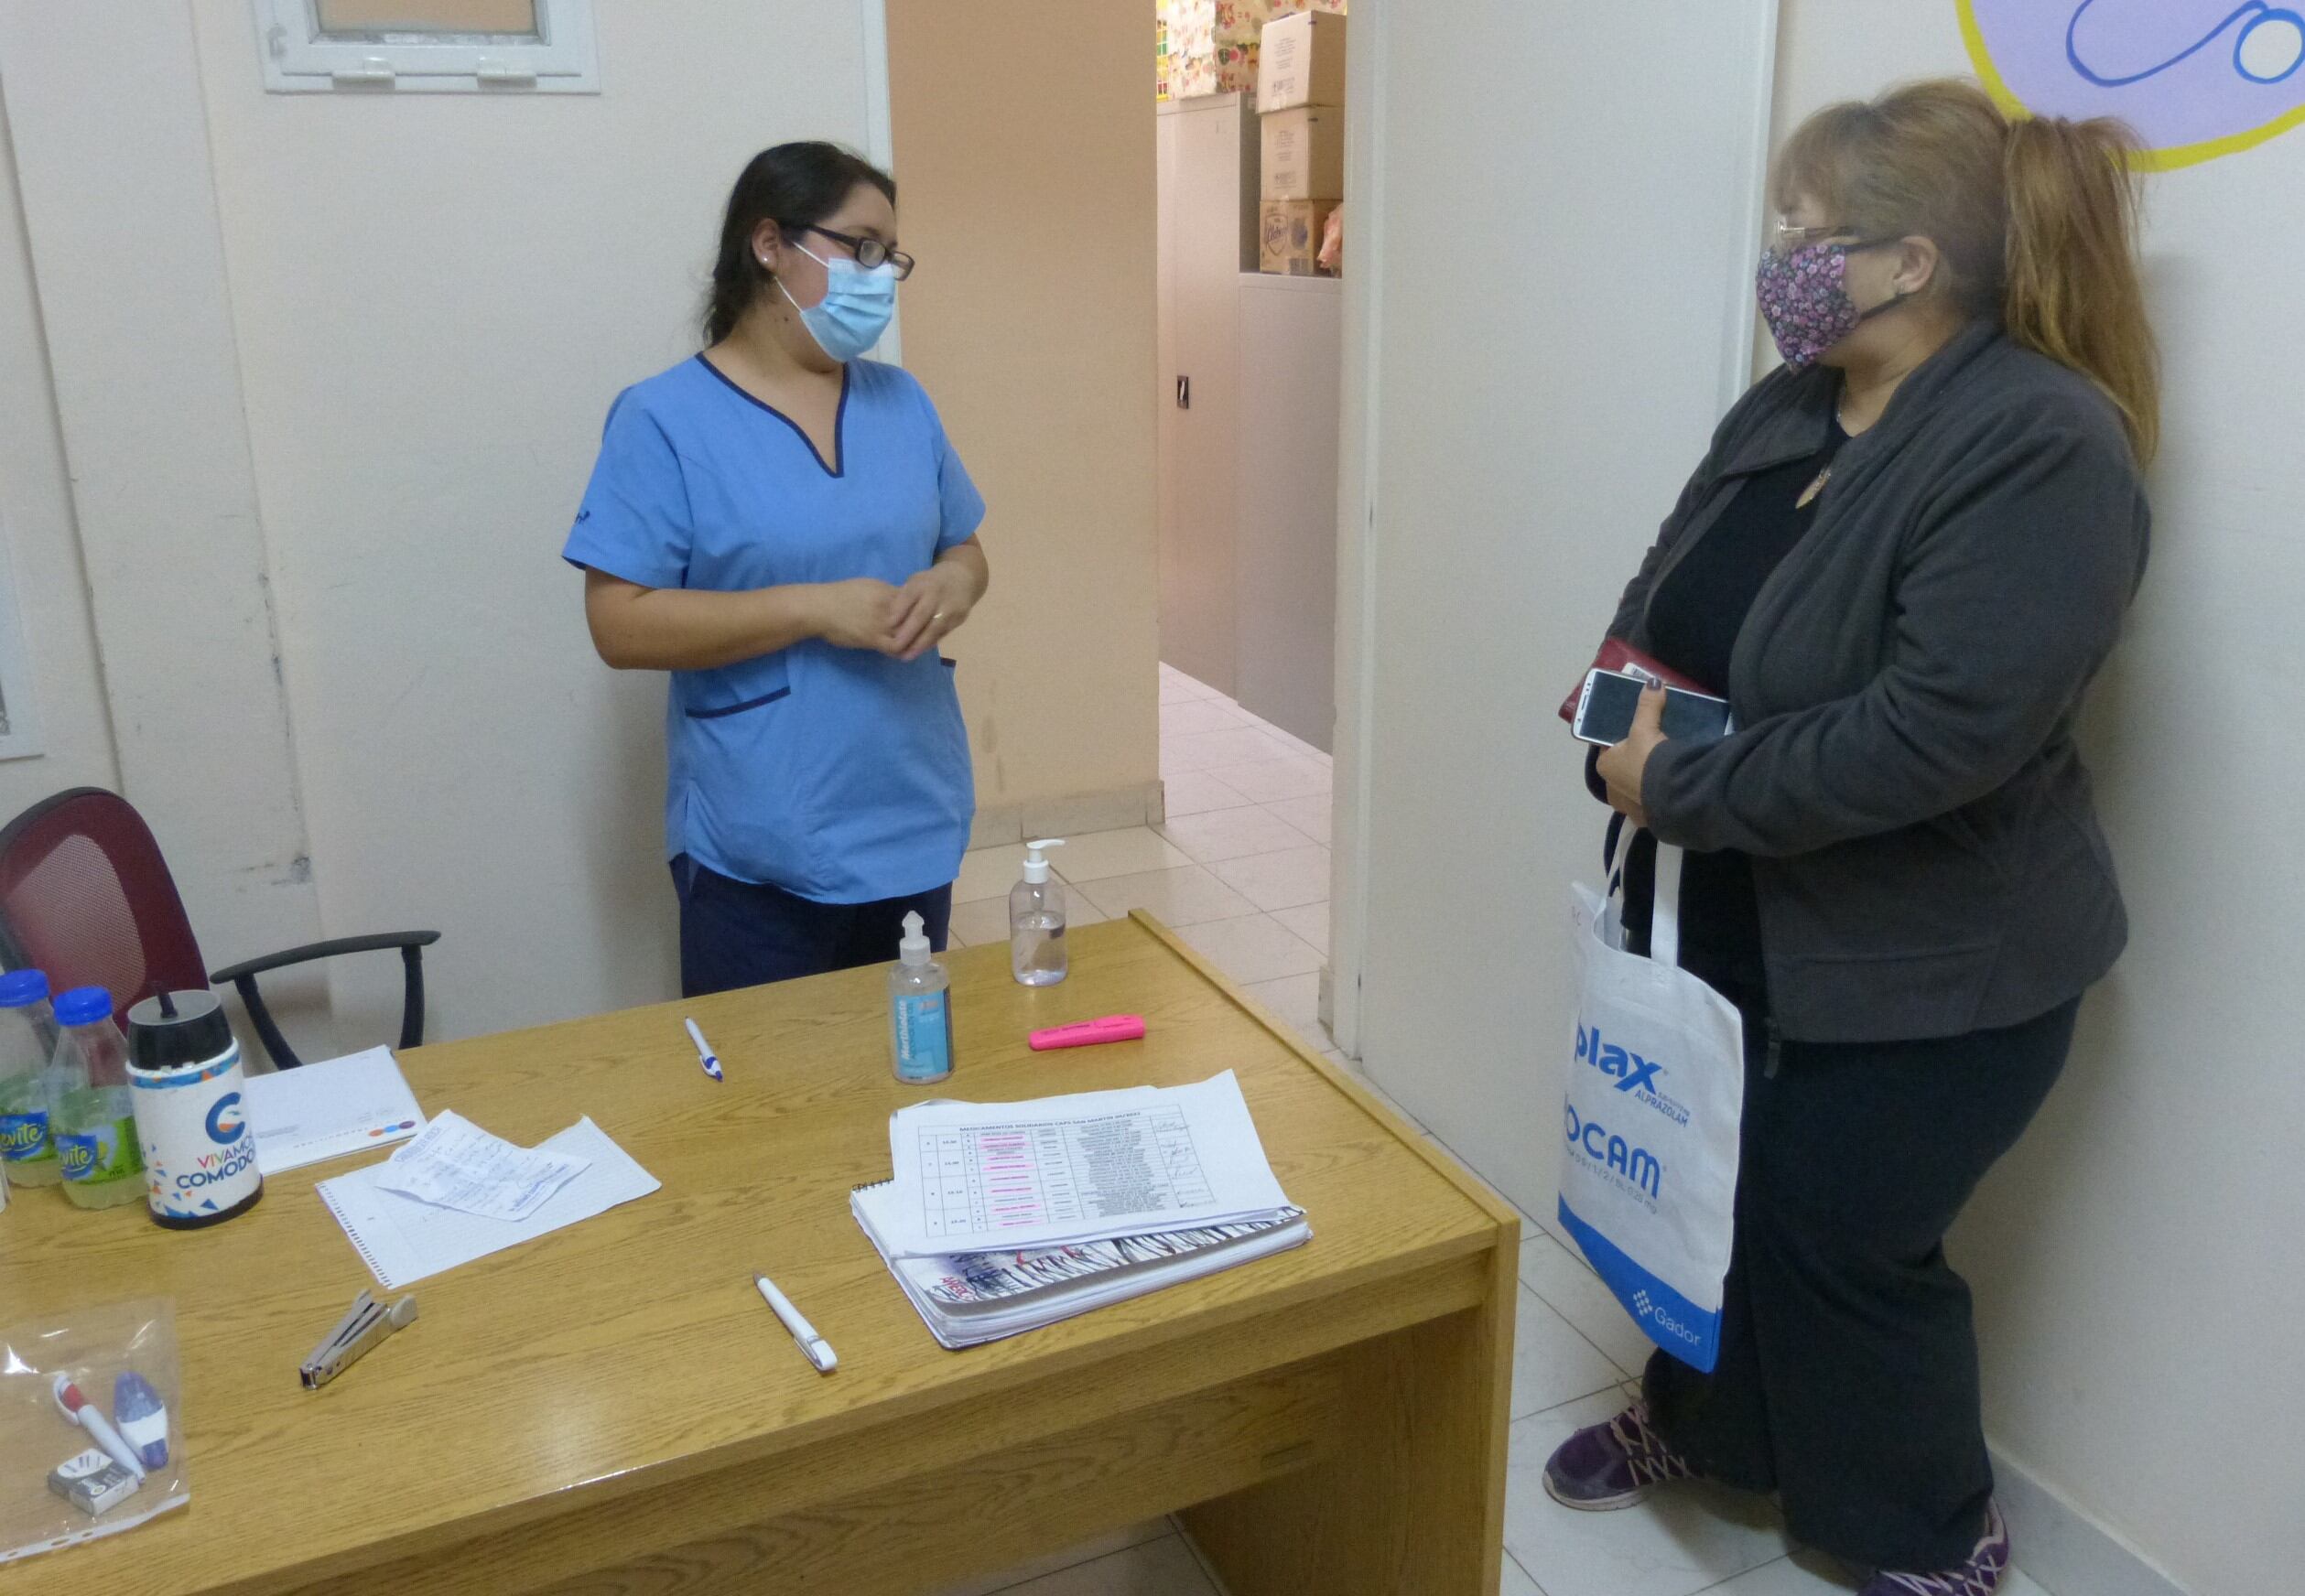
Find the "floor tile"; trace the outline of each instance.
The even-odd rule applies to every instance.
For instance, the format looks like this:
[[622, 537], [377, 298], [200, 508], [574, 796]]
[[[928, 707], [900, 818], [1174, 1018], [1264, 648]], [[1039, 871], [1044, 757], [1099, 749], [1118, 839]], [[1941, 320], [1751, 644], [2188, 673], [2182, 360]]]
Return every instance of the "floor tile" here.
[[1331, 857], [1329, 849], [1315, 845], [1222, 861], [1210, 867], [1217, 878], [1235, 889], [1260, 909], [1269, 911], [1327, 901], [1330, 893]]
[[1229, 978], [1244, 985], [1317, 973], [1324, 962], [1323, 955], [1269, 916], [1260, 914], [1196, 925], [1183, 933], [1185, 941], [1212, 962]]
[[1318, 1019], [1319, 978], [1317, 972], [1247, 985], [1245, 990], [1277, 1018], [1304, 1036], [1319, 1051], [1332, 1045]]
[[1078, 891], [1108, 916], [1117, 919], [1141, 909], [1172, 928], [1182, 928], [1211, 921], [1237, 918], [1256, 912], [1256, 907], [1200, 866], [1188, 865], [1179, 868], [1097, 879], [1081, 887]]
[[1011, 844], [971, 851], [965, 856], [953, 891], [955, 905], [992, 898], [1003, 898], [1020, 876], [1024, 853], [1020, 845]]
[[[1858, 1589], [1859, 1582], [1845, 1573], [1835, 1560], [1815, 1552], [1803, 1552], [1754, 1570], [1714, 1588], [1704, 1596], [1843, 1596]], [[2017, 1586], [2005, 1580], [2001, 1596], [2015, 1596]]]
[[1327, 902], [1295, 907], [1274, 911], [1272, 917], [1293, 933], [1312, 946], [1326, 958], [1331, 951], [1330, 930], [1332, 909]]
[[[1010, 932], [1006, 892], [999, 896], [954, 905], [951, 922], [952, 938], [960, 945], [970, 946], [1008, 943]], [[1076, 888], [1068, 888], [1064, 896], [1068, 928], [1098, 923], [1111, 918]]]
[[1329, 768], [1309, 758], [1295, 756], [1242, 764], [1194, 765], [1191, 769], [1210, 771], [1219, 780], [1258, 803], [1269, 803], [1288, 799], [1326, 795], [1331, 790], [1332, 776]]
[[1612, 1389], [1516, 1423], [1512, 1426], [1506, 1515], [1507, 1547], [1549, 1596], [1690, 1596], [1784, 1557], [1791, 1550], [1774, 1510], [1762, 1499], [1694, 1483], [1677, 1484], [1634, 1508], [1605, 1514], [1579, 1514], [1553, 1503], [1544, 1493], [1541, 1471], [1553, 1450], [1577, 1429], [1607, 1419], [1622, 1406], [1623, 1392]]
[[1164, 674], [1160, 684], [1160, 702], [1164, 706], [1174, 704], [1204, 700], [1215, 696], [1214, 690], [1188, 677], [1176, 674]]
[[1515, 1419], [1535, 1416], [1597, 1392], [1616, 1390], [1625, 1375], [1531, 1289], [1523, 1287], [1517, 1304], [1511, 1412]]
[[1282, 800], [1266, 805], [1270, 812], [1326, 847], [1331, 843], [1333, 798], [1325, 793], [1312, 797]]
[[1008, 1592], [1018, 1584], [1084, 1564], [1091, 1563], [1147, 1543], [1173, 1537], [1173, 1531], [1166, 1519], [1153, 1519], [1039, 1558], [1019, 1568], [941, 1591], [936, 1596], [993, 1596]]
[[1160, 742], [1159, 771], [1163, 782], [1173, 782], [1183, 776], [1211, 770], [1219, 762], [1212, 753], [1189, 746], [1184, 739], [1163, 738]]
[[1158, 831], [1197, 863], [1213, 864], [1254, 855], [1304, 848], [1315, 840], [1262, 807], [1250, 806], [1187, 816], [1172, 816]]
[[1247, 724], [1240, 711], [1212, 697], [1163, 705], [1159, 716], [1160, 735], [1165, 738], [1238, 728]]
[[1195, 768], [1207, 769], [1299, 757], [1292, 747], [1269, 732], [1244, 724], [1216, 730], [1170, 736], [1164, 728], [1161, 739], [1164, 754], [1172, 749], [1199, 760]]
[[1508, 1553], [1503, 1561], [1500, 1596], [1545, 1596], [1541, 1589]]
[[1607, 1288], [1577, 1255], [1548, 1235], [1524, 1232], [1520, 1262], [1520, 1279], [1629, 1375], [1637, 1375], [1646, 1364], [1654, 1343], [1620, 1305]]
[[1172, 1535], [1013, 1587], [1008, 1596], [1217, 1596], [1217, 1591], [1181, 1537]]
[[1186, 854], [1147, 827], [1137, 827], [1126, 830], [1098, 833], [1066, 839], [1066, 846], [1048, 854], [1059, 876], [1075, 884], [1108, 878], [1174, 868], [1196, 862]]
[[1164, 777], [1164, 814], [1169, 820], [1250, 806], [1252, 801], [1221, 780], [1206, 771], [1191, 771]]

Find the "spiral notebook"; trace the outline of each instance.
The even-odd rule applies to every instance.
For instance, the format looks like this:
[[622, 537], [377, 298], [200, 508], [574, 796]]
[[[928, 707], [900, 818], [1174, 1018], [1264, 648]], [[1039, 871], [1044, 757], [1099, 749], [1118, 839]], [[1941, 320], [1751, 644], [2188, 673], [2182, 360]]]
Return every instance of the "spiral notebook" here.
[[488, 1219], [382, 1188], [383, 1161], [319, 1183], [317, 1190], [378, 1282], [392, 1290], [586, 1219], [658, 1190], [659, 1182], [587, 1117], [540, 1144], [539, 1150], [583, 1157], [590, 1163], [524, 1220]]

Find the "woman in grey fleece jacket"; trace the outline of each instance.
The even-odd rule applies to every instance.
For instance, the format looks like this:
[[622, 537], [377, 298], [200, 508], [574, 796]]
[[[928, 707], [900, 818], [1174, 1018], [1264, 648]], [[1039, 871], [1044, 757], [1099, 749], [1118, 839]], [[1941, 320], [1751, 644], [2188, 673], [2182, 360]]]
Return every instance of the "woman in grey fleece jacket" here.
[[1979, 1422], [1976, 1356], [1966, 1286], [1945, 1262], [1942, 1237], [1987, 1167], [2015, 1142], [2063, 1066], [2082, 993], [2110, 968], [2126, 939], [2122, 900], [2072, 730], [2144, 572], [2149, 520], [2140, 473], [2157, 438], [2157, 367], [2137, 277], [2127, 134], [2116, 124], [2009, 120], [1973, 85], [1942, 81], [1819, 112], [1788, 143], [1772, 183], [1785, 220], [1760, 272], [1761, 305], [1786, 360], [1730, 413], [1624, 598], [1610, 631], [1726, 693], [1739, 729], [1716, 742], [1681, 745], [1661, 737], [1653, 697], [1630, 739], [1596, 759], [1596, 789], [1663, 843], [1688, 849], [1683, 959], [1746, 1012], [1749, 1063], [1736, 1235], [1716, 1369], [1708, 1376], [1657, 1353], [1640, 1403], [1564, 1444], [1546, 1471], [1553, 1496], [1582, 1509], [1628, 1505], [1658, 1483], [1696, 1474], [1780, 1495], [1793, 1535], [1871, 1572], [1867, 1596], [1985, 1596], [2009, 1561]]

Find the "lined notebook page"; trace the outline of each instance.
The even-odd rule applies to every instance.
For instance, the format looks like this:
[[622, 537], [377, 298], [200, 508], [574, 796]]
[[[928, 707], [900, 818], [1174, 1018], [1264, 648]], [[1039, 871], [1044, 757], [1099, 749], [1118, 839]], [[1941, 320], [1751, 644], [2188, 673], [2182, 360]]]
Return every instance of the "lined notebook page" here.
[[590, 1217], [659, 1189], [660, 1184], [588, 1118], [538, 1145], [540, 1149], [587, 1158], [591, 1163], [524, 1221], [482, 1218], [385, 1190], [379, 1183], [383, 1162], [319, 1183], [317, 1189], [378, 1282], [392, 1290]]

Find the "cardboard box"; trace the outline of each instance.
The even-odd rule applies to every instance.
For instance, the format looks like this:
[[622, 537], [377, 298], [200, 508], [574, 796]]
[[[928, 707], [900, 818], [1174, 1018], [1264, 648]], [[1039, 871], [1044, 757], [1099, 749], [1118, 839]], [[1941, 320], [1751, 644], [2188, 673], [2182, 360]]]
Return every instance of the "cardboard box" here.
[[1346, 17], [1324, 12], [1307, 11], [1275, 19], [1265, 27], [1262, 42], [1263, 60], [1259, 90], [1258, 111], [1268, 113], [1306, 105], [1340, 106], [1345, 102], [1346, 79]]
[[1343, 197], [1345, 112], [1341, 108], [1306, 106], [1269, 113], [1261, 118], [1261, 197], [1265, 200], [1335, 200]]
[[1265, 273], [1297, 275], [1316, 275], [1315, 258], [1320, 248], [1329, 213], [1336, 208], [1336, 200], [1266, 200], [1260, 204], [1260, 270]]

